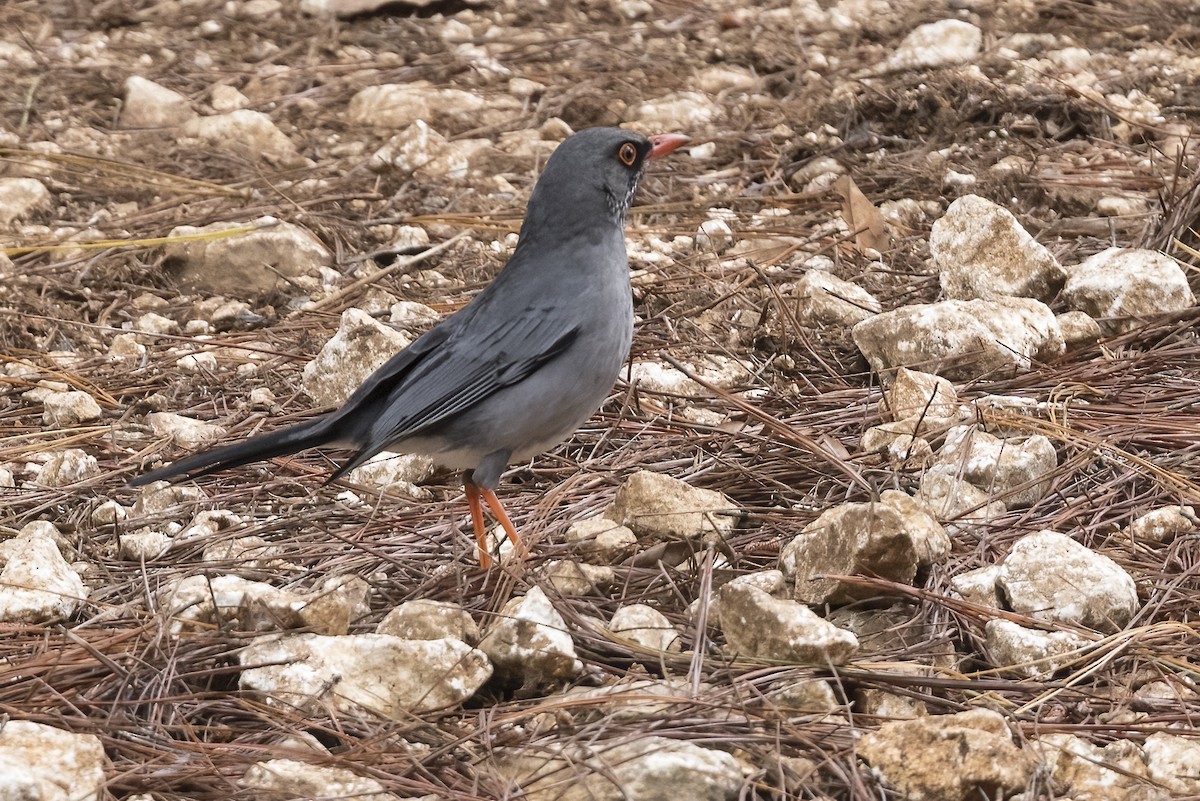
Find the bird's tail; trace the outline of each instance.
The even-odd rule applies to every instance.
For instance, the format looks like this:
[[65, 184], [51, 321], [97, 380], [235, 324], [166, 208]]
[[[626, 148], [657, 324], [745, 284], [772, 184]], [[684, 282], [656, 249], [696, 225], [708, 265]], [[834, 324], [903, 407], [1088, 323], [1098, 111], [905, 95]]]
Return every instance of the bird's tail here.
[[328, 417], [322, 417], [317, 419], [260, 435], [238, 443], [198, 453], [136, 477], [129, 482], [129, 486], [141, 486], [156, 481], [178, 477], [197, 478], [220, 471], [337, 442], [339, 438], [335, 420]]

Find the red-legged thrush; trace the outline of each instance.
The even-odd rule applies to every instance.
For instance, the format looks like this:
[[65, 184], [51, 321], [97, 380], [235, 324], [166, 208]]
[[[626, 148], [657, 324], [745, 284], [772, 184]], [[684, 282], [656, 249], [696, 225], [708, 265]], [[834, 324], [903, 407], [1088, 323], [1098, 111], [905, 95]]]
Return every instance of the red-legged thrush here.
[[522, 553], [526, 550], [494, 491], [507, 464], [529, 459], [569, 437], [606, 399], [629, 353], [633, 326], [633, 311], [623, 221], [648, 160], [667, 155], [689, 139], [675, 134], [648, 137], [622, 129], [592, 128], [568, 137], [552, 154], [531, 195], [515, 252], [494, 281], [466, 306], [414, 341], [368, 377], [340, 408], [316, 419], [182, 459], [133, 479], [131, 486], [179, 476], [191, 478], [319, 446], [344, 447], [354, 453], [328, 480], [342, 476], [382, 450], [426, 454], [443, 467], [461, 470], [483, 567], [489, 566], [481, 498]]

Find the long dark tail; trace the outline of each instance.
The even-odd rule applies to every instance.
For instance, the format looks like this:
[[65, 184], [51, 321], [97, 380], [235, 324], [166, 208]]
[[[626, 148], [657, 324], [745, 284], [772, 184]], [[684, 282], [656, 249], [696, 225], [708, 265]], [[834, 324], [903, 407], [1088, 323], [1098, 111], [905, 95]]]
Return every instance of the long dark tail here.
[[195, 454], [139, 476], [129, 482], [129, 486], [140, 486], [156, 481], [178, 477], [197, 478], [220, 471], [337, 442], [339, 438], [335, 419], [322, 417], [314, 420], [254, 437], [245, 441]]

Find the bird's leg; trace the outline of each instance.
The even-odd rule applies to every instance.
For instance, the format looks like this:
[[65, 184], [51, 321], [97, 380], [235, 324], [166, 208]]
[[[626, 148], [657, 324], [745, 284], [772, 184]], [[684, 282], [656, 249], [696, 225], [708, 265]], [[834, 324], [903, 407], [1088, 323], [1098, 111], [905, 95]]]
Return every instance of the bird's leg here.
[[490, 567], [491, 559], [487, 546], [486, 529], [480, 496], [480, 488], [470, 480], [468, 476], [464, 475], [464, 488], [471, 516], [478, 547], [478, 555], [481, 567], [486, 570]]
[[489, 508], [503, 528], [521, 557], [525, 559], [529, 558], [529, 553], [508, 516], [503, 506], [493, 490], [483, 487], [480, 491]]

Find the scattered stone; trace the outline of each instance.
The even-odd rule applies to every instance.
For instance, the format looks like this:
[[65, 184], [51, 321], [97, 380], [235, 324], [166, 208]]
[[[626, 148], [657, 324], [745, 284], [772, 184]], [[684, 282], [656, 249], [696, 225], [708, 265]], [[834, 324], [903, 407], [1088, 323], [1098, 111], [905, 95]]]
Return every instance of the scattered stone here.
[[1001, 715], [987, 709], [973, 709], [961, 713], [918, 717], [914, 719], [883, 723], [877, 731], [867, 733], [859, 742], [858, 753], [878, 772], [886, 785], [896, 790], [910, 801], [968, 801], [988, 797], [1006, 797], [1025, 788], [1035, 766], [1035, 760], [1015, 745]]
[[1018, 369], [1028, 369], [1034, 360], [1047, 360], [1061, 355], [1065, 350], [1062, 333], [1052, 312], [1040, 301], [1023, 298], [1001, 298], [994, 300], [951, 300], [930, 304], [914, 304], [874, 316], [854, 326], [852, 330], [853, 339], [874, 370], [884, 376], [903, 366], [935, 373], [952, 380], [969, 380], [1013, 375]]
[[995, 667], [1029, 678], [1050, 680], [1056, 672], [1071, 664], [1080, 658], [1079, 651], [1087, 647], [1091, 641], [1079, 634], [1069, 631], [1046, 631], [1024, 627], [1008, 620], [994, 619], [985, 623], [985, 650], [990, 660]]
[[102, 409], [90, 394], [80, 391], [71, 391], [50, 394], [43, 401], [44, 407], [43, 420], [46, 425], [58, 427], [67, 427], [97, 421], [102, 415]]
[[1151, 779], [1162, 784], [1173, 793], [1189, 795], [1200, 793], [1200, 744], [1194, 738], [1157, 732], [1147, 737], [1143, 747], [1148, 772]]
[[880, 312], [882, 307], [877, 299], [865, 290], [851, 282], [840, 279], [826, 271], [809, 269], [795, 285], [796, 315], [801, 324], [815, 327], [828, 325], [850, 327]]
[[364, 485], [378, 487], [384, 491], [397, 493], [413, 499], [426, 499], [431, 497], [430, 492], [416, 485], [426, 481], [434, 475], [435, 467], [431, 459], [427, 456], [419, 454], [399, 454], [388, 451], [381, 451], [359, 467], [349, 472], [346, 477], [350, 481]]
[[153, 335], [174, 334], [178, 333], [180, 329], [179, 324], [174, 320], [153, 312], [148, 312], [139, 316], [134, 324], [136, 330], [141, 333]]
[[550, 586], [558, 593], [564, 595], [585, 595], [601, 591], [611, 586], [615, 579], [615, 571], [607, 565], [596, 565], [570, 560], [551, 560], [537, 571], [538, 582]]
[[94, 735], [74, 733], [31, 721], [6, 719], [0, 729], [0, 798], [15, 801], [100, 801], [106, 797], [106, 769], [109, 765], [100, 739]]
[[282, 132], [266, 114], [248, 109], [239, 109], [227, 113], [195, 118], [184, 123], [181, 130], [183, 136], [199, 139], [208, 144], [248, 155], [282, 163], [286, 166], [300, 165], [304, 162], [298, 156], [295, 144]]
[[480, 641], [480, 630], [470, 615], [460, 604], [415, 598], [391, 610], [377, 626], [376, 633], [389, 635], [403, 639], [422, 640], [432, 640], [446, 638], [458, 639], [472, 646]]
[[[45, 521], [33, 521], [22, 528], [17, 536], [0, 542], [0, 622], [23, 624], [42, 624], [68, 619], [88, 596], [88, 590], [80, 577], [63, 557], [57, 541], [61, 536], [53, 526]], [[5, 730], [0, 726], [0, 739]]]
[[0, 227], [10, 227], [15, 221], [27, 219], [33, 212], [49, 207], [51, 200], [50, 192], [39, 179], [27, 177], [0, 178]]
[[1066, 733], [1053, 733], [1032, 737], [1029, 741], [1030, 748], [1050, 770], [1054, 787], [1068, 793], [1073, 801], [1167, 801], [1169, 795], [1163, 790], [1152, 786], [1142, 749], [1134, 742], [1124, 739], [1116, 739], [1101, 748], [1077, 736]]
[[329, 799], [352, 798], [356, 801], [401, 801], [398, 796], [385, 792], [382, 785], [374, 779], [360, 776], [345, 768], [319, 766], [291, 759], [273, 759], [253, 764], [245, 773], [239, 783], [241, 787], [254, 792], [254, 797], [263, 801], [289, 801], [293, 799]]
[[723, 751], [663, 737], [644, 737], [616, 743], [589, 742], [586, 747], [569, 743], [552, 747], [511, 749], [498, 755], [497, 767], [523, 789], [525, 801], [608, 801], [680, 799], [691, 801], [735, 801], [743, 784], [742, 770], [734, 757]]
[[720, 254], [728, 249], [733, 243], [733, 232], [728, 223], [722, 219], [708, 219], [699, 225], [694, 239], [696, 246], [702, 250]]
[[172, 632], [211, 625], [229, 626], [237, 630], [266, 632], [305, 628], [324, 635], [346, 634], [350, 624], [368, 612], [367, 597], [370, 586], [361, 578], [349, 576], [331, 576], [310, 592], [283, 590], [262, 582], [247, 580], [235, 575], [208, 576], [191, 575], [167, 584], [159, 592], [159, 606], [169, 619]]
[[366, 87], [355, 94], [347, 108], [347, 121], [354, 125], [381, 130], [400, 131], [418, 121], [438, 119], [475, 128], [503, 122], [520, 112], [521, 103], [516, 97], [503, 93], [494, 93], [487, 96], [474, 92], [458, 89], [437, 87], [427, 81], [419, 80], [403, 84], [385, 84]]
[[108, 356], [111, 361], [123, 361], [140, 362], [145, 359], [147, 351], [146, 346], [138, 342], [138, 335], [133, 333], [122, 333], [114, 336], [108, 351]]
[[287, 280], [320, 275], [320, 269], [331, 262], [331, 253], [309, 230], [269, 217], [262, 217], [248, 223], [215, 223], [202, 227], [178, 226], [169, 233], [170, 238], [187, 240], [165, 247], [166, 267], [185, 290], [230, 296], [241, 299], [253, 299], [281, 290], [296, 292]]
[[166, 438], [176, 445], [186, 450], [195, 450], [218, 441], [224, 437], [226, 432], [223, 426], [203, 422], [170, 412], [151, 412], [145, 416], [145, 422], [149, 425], [156, 436]]
[[128, 509], [114, 500], [107, 500], [95, 508], [90, 515], [91, 523], [95, 526], [113, 526], [127, 519], [129, 514]]
[[[121, 558], [128, 560], [141, 562], [154, 560], [166, 553], [173, 544], [174, 540], [170, 533], [151, 528], [144, 528], [133, 532], [121, 533], [118, 538], [118, 551]], [[179, 524], [173, 524], [177, 528]]]
[[627, 117], [647, 130], [662, 131], [688, 131], [694, 134], [703, 130], [721, 115], [721, 109], [707, 94], [691, 91], [680, 91], [649, 100], [630, 108]]
[[1151, 511], [1135, 519], [1128, 528], [1128, 534], [1134, 543], [1169, 543], [1179, 537], [1195, 533], [1200, 529], [1200, 520], [1191, 506], [1165, 506]]
[[841, 710], [841, 706], [830, 683], [819, 678], [807, 678], [796, 680], [789, 679], [773, 683], [764, 696], [772, 706], [789, 715], [796, 713], [814, 713], [823, 715]]
[[922, 475], [917, 498], [934, 516], [945, 525], [951, 534], [966, 529], [971, 523], [986, 523], [1005, 514], [1006, 506], [1000, 501], [991, 501], [987, 494], [973, 485], [951, 474], [931, 470]]
[[958, 419], [958, 396], [953, 386], [946, 378], [902, 367], [896, 371], [893, 383], [886, 393], [888, 408], [895, 421], [914, 420], [917, 424], [912, 432], [942, 429]]
[[1065, 272], [1053, 255], [1027, 232], [1009, 211], [986, 199], [975, 195], [966, 195], [954, 201], [943, 216], [933, 224], [930, 240], [930, 252], [946, 296], [952, 299], [968, 300], [978, 298], [989, 300], [1006, 296], [1028, 297], [1047, 302], [1056, 295], [1066, 278]]
[[648, 471], [639, 471], [629, 477], [618, 490], [612, 502], [604, 513], [604, 517], [618, 522], [632, 530], [640, 539], [693, 540], [709, 541], [713, 539], [722, 540], [731, 534], [740, 516], [740, 511], [735, 503], [723, 494], [715, 491], [693, 487], [684, 482], [665, 475]]
[[950, 580], [950, 589], [963, 600], [981, 607], [992, 609], [1001, 609], [1002, 605], [998, 590], [997, 583], [1000, 573], [1000, 565], [989, 565], [953, 576]]
[[809, 604], [844, 602], [878, 595], [879, 589], [860, 586], [831, 576], [868, 575], [910, 584], [920, 566], [949, 553], [950, 545], [947, 534], [922, 506], [898, 491], [885, 503], [848, 503], [826, 510], [783, 548], [779, 563], [785, 577], [794, 584], [794, 598]]
[[206, 497], [200, 487], [181, 485], [160, 481], [148, 485], [141, 493], [133, 508], [135, 515], [160, 515], [170, 512], [178, 512], [183, 507], [189, 507], [202, 500]]
[[1067, 349], [1088, 347], [1096, 344], [1102, 336], [1102, 331], [1099, 323], [1094, 319], [1082, 311], [1069, 311], [1056, 316]]
[[417, 119], [398, 134], [394, 135], [372, 155], [368, 164], [369, 168], [378, 172], [389, 168], [411, 173], [431, 162], [443, 152], [450, 143], [447, 139], [421, 119]]
[[155, 82], [136, 75], [127, 78], [124, 85], [125, 97], [118, 123], [120, 128], [162, 128], [181, 125], [197, 116], [193, 110], [187, 97]]
[[35, 483], [44, 487], [65, 487], [101, 475], [101, 471], [96, 458], [80, 449], [66, 449], [51, 454], [38, 470]]
[[[211, 373], [217, 370], [217, 362], [215, 354], [210, 351], [200, 351], [185, 355], [176, 361], [176, 366], [185, 372], [198, 372]], [[200, 323], [207, 329], [208, 325], [203, 321], [190, 321]]]
[[858, 648], [858, 640], [853, 634], [837, 627], [821, 618], [800, 602], [774, 598], [766, 592], [750, 585], [729, 583], [720, 592], [719, 616], [721, 629], [725, 636], [728, 650], [731, 654], [801, 664], [829, 665], [844, 664]]
[[918, 26], [907, 35], [897, 48], [878, 68], [875, 72], [884, 73], [906, 70], [935, 68], [972, 63], [980, 53], [982, 46], [982, 31], [976, 26], [961, 20], [947, 19]]
[[[571, 711], [572, 722], [593, 722], [599, 720], [626, 722], [660, 719], [680, 707], [692, 706], [697, 698], [689, 681], [677, 678], [654, 679], [634, 678], [624, 675], [612, 682], [598, 687], [570, 687], [558, 697]], [[701, 681], [699, 689], [701, 697], [712, 697], [715, 688]]]
[[[673, 365], [656, 361], [636, 361], [631, 366], [632, 382], [647, 390], [686, 397], [708, 396], [710, 391]], [[688, 366], [689, 371], [709, 384], [728, 389], [747, 379], [749, 374], [745, 366], [740, 361], [726, 357], [710, 355]]]
[[[921, 699], [897, 692], [893, 692], [881, 687], [860, 687], [855, 689], [853, 695], [854, 707], [856, 714], [868, 716], [880, 720], [910, 720], [928, 715], [927, 705]], [[906, 676], [927, 676], [929, 672], [921, 667], [896, 665], [877, 669], [879, 673]]]
[[637, 546], [637, 537], [631, 529], [602, 516], [577, 521], [571, 524], [566, 533], [566, 541], [585, 557], [606, 564], [612, 564], [620, 561], [633, 553]]
[[367, 313], [357, 308], [351, 308], [343, 312], [338, 331], [322, 348], [315, 358], [306, 365], [302, 374], [303, 386], [310, 396], [320, 405], [340, 405], [379, 367], [412, 342], [412, 338], [376, 320]]
[[656, 651], [680, 652], [681, 648], [679, 633], [666, 617], [659, 611], [645, 604], [629, 604], [620, 607], [613, 615], [608, 627], [609, 631], [644, 648]]
[[510, 599], [490, 626], [478, 647], [491, 659], [499, 674], [531, 686], [569, 679], [582, 671], [582, 663], [577, 659], [574, 644], [563, 619], [553, 606], [541, 588], [534, 586], [523, 596]]
[[217, 84], [210, 90], [210, 104], [217, 113], [229, 113], [247, 107], [250, 103], [249, 99], [234, 87], [226, 84]]
[[1110, 319], [1115, 318], [1136, 318], [1181, 311], [1194, 305], [1195, 299], [1184, 272], [1173, 258], [1153, 250], [1112, 247], [1095, 254], [1077, 266], [1069, 267], [1063, 297], [1070, 308], [1082, 311], [1099, 320], [1101, 328], [1110, 335], [1136, 329], [1143, 322], [1137, 319]]
[[947, 433], [944, 446], [938, 454], [934, 468], [963, 479], [1002, 501], [1007, 508], [1022, 508], [1034, 505], [1051, 490], [1058, 458], [1053, 445], [1043, 434], [1022, 438], [1000, 439], [972, 425], [955, 426]]
[[380, 634], [329, 636], [315, 634], [269, 635], [255, 639], [237, 655], [242, 668], [240, 688], [261, 694], [268, 704], [294, 712], [321, 714], [329, 707], [352, 714], [373, 713], [391, 720], [409, 720], [412, 715], [453, 707], [472, 696], [493, 674], [486, 655], [457, 639], [407, 640]]
[[913, 421], [905, 421], [901, 423], [890, 423], [872, 427], [865, 432], [860, 442], [860, 449], [866, 453], [884, 454], [893, 470], [900, 471], [924, 470], [934, 463], [934, 455], [932, 447], [926, 439], [907, 433], [904, 429], [910, 431], [914, 426]]
[[[221, 531], [231, 530], [244, 522], [240, 516], [226, 510], [215, 509], [213, 510], [202, 510], [195, 515], [186, 528], [180, 532], [180, 537], [184, 539], [211, 537]], [[253, 537], [244, 539], [266, 543], [261, 538]]]
[[1062, 534], [1047, 529], [1024, 536], [1015, 544], [1002, 564], [997, 582], [1013, 611], [1040, 619], [1064, 624], [1085, 626], [1106, 633], [1119, 631], [1130, 622], [1139, 607], [1135, 584], [1129, 574], [1110, 558], [1092, 551]]

